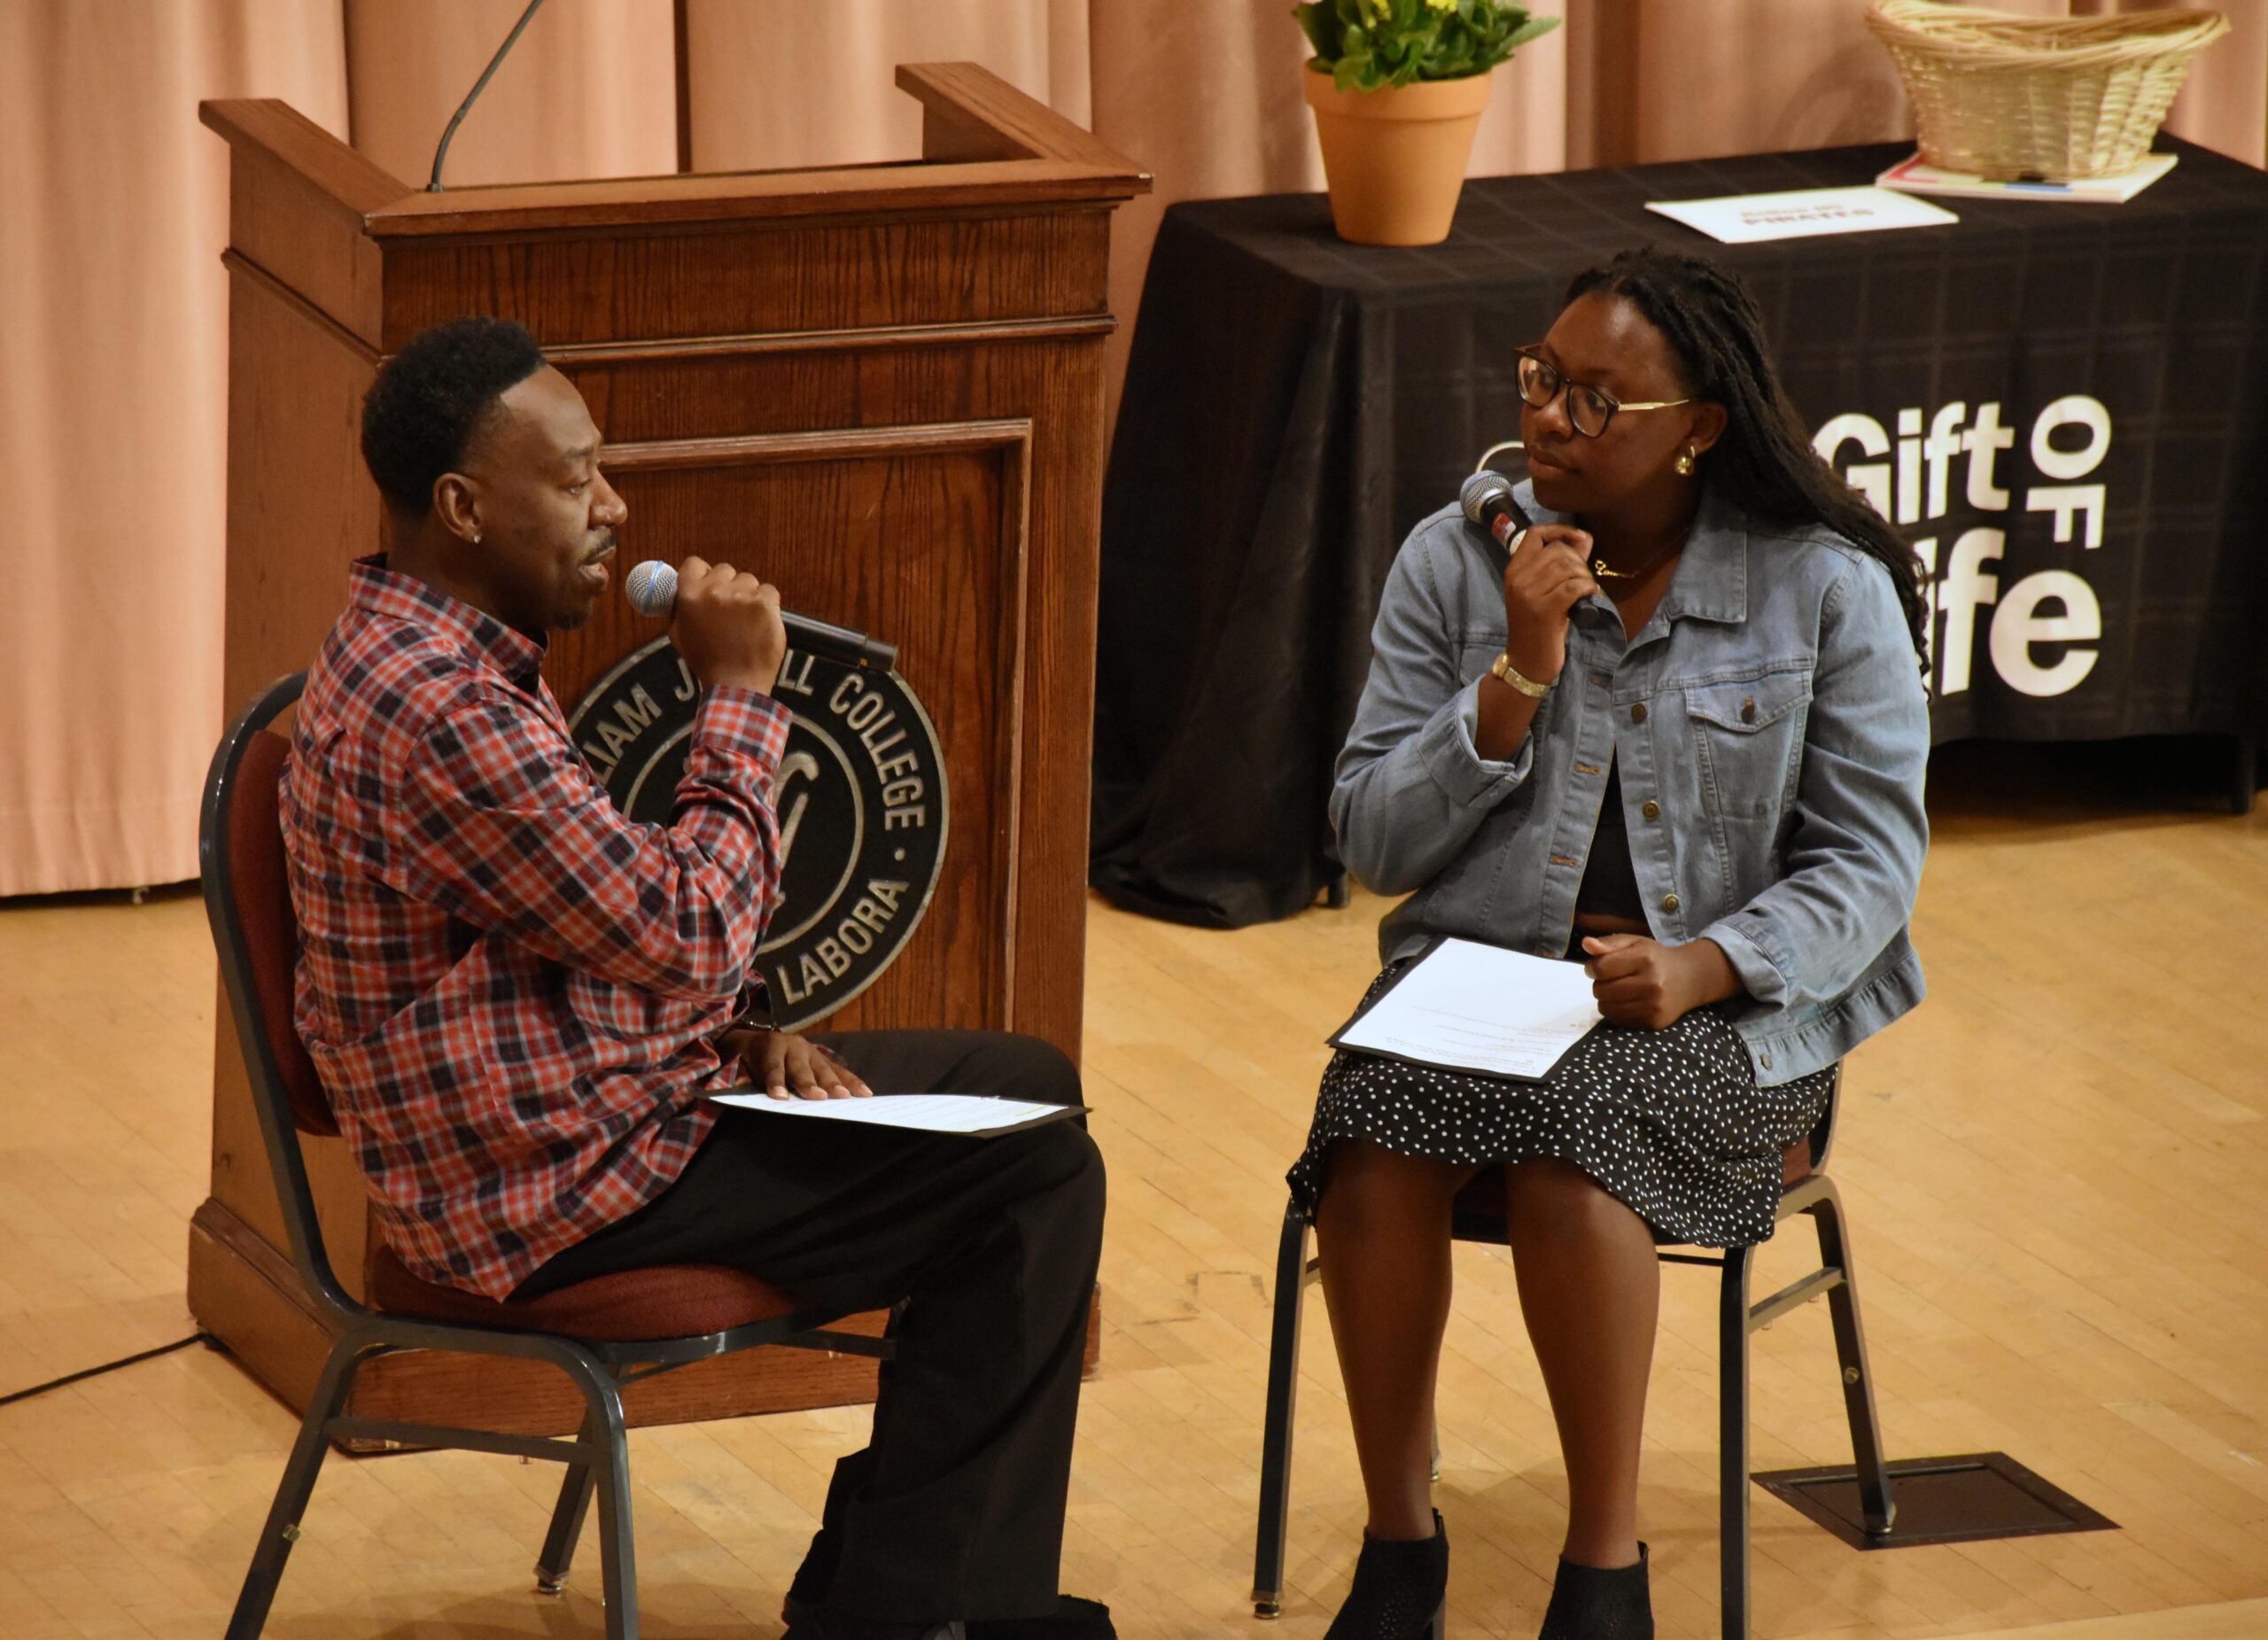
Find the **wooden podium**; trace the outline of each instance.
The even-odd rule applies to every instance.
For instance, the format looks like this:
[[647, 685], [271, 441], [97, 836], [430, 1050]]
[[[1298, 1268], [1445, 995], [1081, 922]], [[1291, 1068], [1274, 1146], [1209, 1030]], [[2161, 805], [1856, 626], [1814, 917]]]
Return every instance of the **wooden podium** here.
[[[902, 66], [897, 82], [925, 106], [921, 161], [854, 167], [415, 191], [276, 100], [206, 102], [201, 117], [231, 145], [226, 698], [232, 711], [272, 677], [306, 666], [343, 607], [349, 563], [380, 548], [381, 502], [358, 457], [359, 403], [380, 361], [427, 326], [474, 312], [522, 321], [584, 394], [608, 441], [608, 475], [631, 507], [620, 560], [724, 556], [778, 583], [788, 609], [895, 642], [898, 672], [929, 710], [949, 774], [952, 823], [932, 903], [895, 963], [827, 1021], [833, 1029], [936, 1025], [1017, 1029], [1079, 1051], [1088, 803], [1110, 215], [1150, 181], [1136, 164], [972, 64]], [[299, 1291], [226, 1006], [219, 1007], [211, 1195], [192, 1219], [188, 1296], [198, 1321], [293, 1406], [304, 1407], [330, 1339]], [[364, 1367], [353, 1411], [532, 1432], [571, 1430], [580, 1404], [563, 1378], [541, 1366], [407, 1353]], [[627, 1391], [633, 1422], [676, 1421], [871, 1397], [871, 1363], [768, 1349], [688, 1368]], [[554, 641], [544, 672], [565, 704], [657, 630], [610, 595], [587, 626]], [[372, 1232], [362, 1181], [338, 1139], [306, 1141], [333, 1263], [353, 1285]]]

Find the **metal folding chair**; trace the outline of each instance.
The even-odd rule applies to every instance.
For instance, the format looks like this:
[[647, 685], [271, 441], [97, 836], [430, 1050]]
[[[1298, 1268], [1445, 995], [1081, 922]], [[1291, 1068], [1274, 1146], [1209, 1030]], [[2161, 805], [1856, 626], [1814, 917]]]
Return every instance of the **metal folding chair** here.
[[[1720, 1267], [1721, 1573], [1723, 1634], [1727, 1640], [1746, 1640], [1750, 1631], [1750, 1333], [1815, 1298], [1828, 1297], [1867, 1530], [1887, 1534], [1895, 1514], [1891, 1480], [1884, 1462], [1840, 1196], [1825, 1173], [1840, 1086], [1840, 1076], [1814, 1131], [1786, 1153], [1777, 1223], [1802, 1214], [1812, 1217], [1819, 1240], [1821, 1267], [1759, 1302], [1750, 1298], [1753, 1247], [1712, 1254], [1663, 1251], [1664, 1262]], [[1294, 1200], [1285, 1211], [1278, 1258], [1252, 1599], [1256, 1616], [1275, 1617], [1280, 1611], [1288, 1514], [1294, 1407], [1304, 1291], [1319, 1275], [1320, 1261], [1309, 1254], [1310, 1222]], [[1460, 1191], [1453, 1214], [1453, 1235], [1459, 1240], [1505, 1245], [1501, 1170], [1490, 1169]]]
[[[229, 1640], [252, 1640], [260, 1633], [330, 1442], [363, 1441], [494, 1452], [564, 1464], [566, 1475], [535, 1570], [539, 1591], [560, 1593], [594, 1494], [597, 1498], [608, 1640], [635, 1640], [639, 1629], [622, 1387], [700, 1360], [768, 1344], [889, 1358], [889, 1340], [821, 1330], [835, 1315], [806, 1311], [757, 1279], [725, 1266], [682, 1265], [624, 1272], [570, 1286], [530, 1302], [497, 1302], [422, 1282], [381, 1248], [372, 1253], [369, 1304], [349, 1296], [330, 1265], [298, 1136], [338, 1132], [327, 1099], [292, 1023], [292, 982], [299, 942], [277, 820], [277, 789], [286, 743], [265, 727], [299, 698], [304, 673], [274, 683], [235, 721], [215, 752], [204, 797], [199, 847], [205, 901], [295, 1265], [308, 1296], [338, 1334], [305, 1415], [226, 1632]], [[345, 1413], [358, 1367], [389, 1352], [419, 1349], [538, 1360], [560, 1367], [583, 1395], [586, 1412], [573, 1439], [540, 1438]]]

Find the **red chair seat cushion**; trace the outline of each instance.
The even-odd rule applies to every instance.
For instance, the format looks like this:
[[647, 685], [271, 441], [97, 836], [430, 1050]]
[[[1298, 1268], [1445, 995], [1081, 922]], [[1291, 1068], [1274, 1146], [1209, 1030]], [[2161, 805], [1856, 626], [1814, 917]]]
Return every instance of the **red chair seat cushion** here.
[[1783, 1193], [1807, 1179], [1815, 1170], [1811, 1138], [1807, 1137], [1790, 1146], [1783, 1154]]
[[396, 1315], [509, 1330], [554, 1333], [597, 1342], [662, 1340], [717, 1333], [787, 1316], [798, 1307], [787, 1295], [750, 1274], [726, 1266], [697, 1264], [660, 1266], [602, 1276], [527, 1301], [496, 1301], [449, 1286], [425, 1282], [411, 1273], [388, 1248], [373, 1247], [366, 1268], [369, 1301], [376, 1309]]

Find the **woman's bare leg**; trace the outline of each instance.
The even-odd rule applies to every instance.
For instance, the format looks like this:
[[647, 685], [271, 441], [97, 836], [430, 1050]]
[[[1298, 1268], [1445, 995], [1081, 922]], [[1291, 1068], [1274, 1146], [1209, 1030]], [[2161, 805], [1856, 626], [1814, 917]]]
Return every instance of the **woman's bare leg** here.
[[1433, 1535], [1430, 1481], [1435, 1378], [1450, 1298], [1450, 1205], [1456, 1191], [1477, 1169], [1401, 1154], [1363, 1140], [1341, 1140], [1332, 1148], [1326, 1185], [1317, 1215], [1322, 1280], [1346, 1389], [1369, 1510], [1368, 1531], [1380, 1539], [1422, 1539]]
[[1557, 1422], [1569, 1482], [1570, 1514], [1563, 1556], [1578, 1565], [1617, 1568], [1637, 1561], [1636, 1484], [1644, 1409], [1658, 1314], [1659, 1267], [1652, 1235], [1641, 1218], [1578, 1168], [1548, 1158], [1507, 1168], [1506, 1199], [1519, 1297]]

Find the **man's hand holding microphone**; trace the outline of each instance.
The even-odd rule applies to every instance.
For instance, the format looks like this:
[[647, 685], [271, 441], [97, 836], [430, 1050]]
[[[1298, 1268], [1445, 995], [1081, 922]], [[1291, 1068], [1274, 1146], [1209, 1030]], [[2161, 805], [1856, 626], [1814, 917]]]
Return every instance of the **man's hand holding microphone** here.
[[701, 684], [710, 687], [741, 687], [769, 695], [775, 686], [788, 645], [778, 587], [726, 563], [711, 564], [697, 556], [687, 556], [678, 567], [675, 603], [670, 631], [671, 641]]
[[[670, 640], [700, 683], [706, 687], [742, 687], [769, 695], [774, 687], [788, 648], [778, 587], [732, 565], [687, 556], [677, 567]], [[739, 1059], [744, 1070], [777, 1100], [870, 1097], [872, 1090], [828, 1050], [787, 1031], [734, 1029], [717, 1043], [721, 1056]]]

